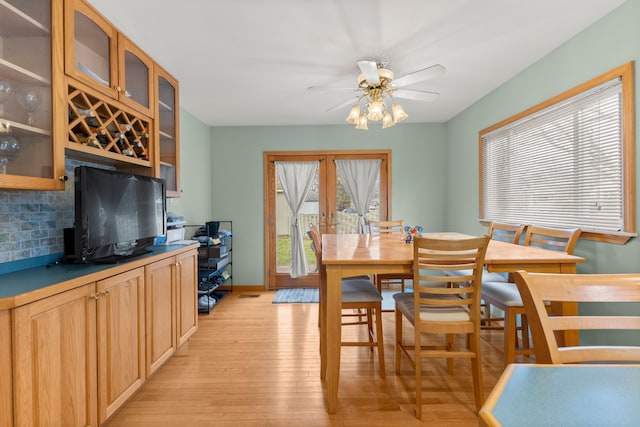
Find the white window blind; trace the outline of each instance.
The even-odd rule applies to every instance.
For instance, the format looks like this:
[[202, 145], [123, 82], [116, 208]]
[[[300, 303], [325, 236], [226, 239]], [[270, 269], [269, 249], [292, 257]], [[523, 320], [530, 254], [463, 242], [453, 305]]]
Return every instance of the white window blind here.
[[618, 232], [624, 229], [623, 133], [622, 78], [616, 78], [481, 136], [482, 219], [562, 227], [578, 227], [584, 231], [605, 232]]

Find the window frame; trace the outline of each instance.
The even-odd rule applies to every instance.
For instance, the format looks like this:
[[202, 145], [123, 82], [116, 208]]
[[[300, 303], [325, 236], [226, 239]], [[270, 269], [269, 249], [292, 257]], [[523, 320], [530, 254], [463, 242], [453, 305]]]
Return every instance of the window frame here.
[[583, 230], [581, 238], [611, 243], [622, 244], [636, 236], [635, 213], [635, 132], [634, 123], [635, 119], [634, 102], [634, 62], [630, 61], [603, 74], [551, 98], [517, 114], [479, 131], [478, 141], [479, 179], [479, 214], [480, 222], [486, 225], [491, 221], [484, 218], [483, 145], [484, 136], [496, 130], [532, 115], [616, 78], [620, 78], [622, 82], [622, 164], [623, 174], [622, 178], [623, 198], [623, 231], [617, 232], [599, 232]]

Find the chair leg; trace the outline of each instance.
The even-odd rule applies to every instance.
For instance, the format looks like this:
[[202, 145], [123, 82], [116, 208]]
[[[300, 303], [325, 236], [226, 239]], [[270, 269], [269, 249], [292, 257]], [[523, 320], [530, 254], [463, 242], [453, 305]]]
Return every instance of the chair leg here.
[[401, 347], [403, 340], [403, 326], [402, 324], [403, 320], [403, 316], [396, 306], [395, 313], [395, 335], [396, 339], [395, 348], [395, 373], [398, 374], [400, 373], [401, 357]]
[[521, 322], [522, 344], [523, 349], [530, 350], [529, 330], [527, 318], [525, 314], [521, 314], [520, 316]]
[[515, 358], [516, 338], [517, 329], [516, 320], [516, 316], [512, 310], [507, 307], [504, 314], [504, 365], [506, 366], [511, 363], [513, 363]]
[[422, 399], [422, 381], [421, 377], [422, 365], [422, 360], [419, 356], [421, 349], [421, 345], [420, 334], [416, 331], [414, 339], [415, 340], [414, 359], [415, 364], [414, 368], [415, 372], [416, 402], [415, 412], [416, 418], [421, 419]]
[[367, 325], [367, 331], [369, 343], [371, 344], [370, 349], [372, 353], [374, 349], [373, 345], [374, 343], [374, 333], [373, 322], [372, 309], [366, 309]]
[[[446, 350], [449, 351], [453, 351], [454, 349], [454, 335], [452, 334], [447, 334], [446, 337]], [[447, 369], [449, 374], [453, 376], [454, 370], [454, 359], [450, 357], [446, 359], [447, 363]]]
[[381, 305], [375, 309], [376, 321], [376, 337], [378, 353], [378, 360], [379, 364], [380, 376], [383, 380], [386, 377], [385, 368], [384, 345], [383, 340], [382, 321], [382, 310]]
[[474, 389], [474, 396], [477, 410], [479, 411], [484, 403], [484, 394], [482, 370], [482, 366], [480, 344], [480, 335], [478, 330], [475, 334], [470, 334], [470, 349], [476, 356], [471, 360]]

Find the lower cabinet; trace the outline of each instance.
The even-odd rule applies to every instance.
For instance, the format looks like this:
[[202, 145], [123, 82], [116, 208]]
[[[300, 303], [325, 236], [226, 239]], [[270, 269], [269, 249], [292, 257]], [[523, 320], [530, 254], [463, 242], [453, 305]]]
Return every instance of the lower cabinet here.
[[90, 284], [13, 309], [13, 335], [14, 423], [15, 427], [44, 426], [97, 426], [96, 314], [95, 284]]
[[98, 377], [98, 420], [101, 424], [141, 387], [145, 379], [145, 313], [144, 296], [145, 292], [144, 269], [142, 267], [97, 282], [95, 298], [97, 303], [97, 355]]
[[177, 347], [177, 339], [175, 326], [176, 306], [175, 267], [175, 257], [167, 259], [150, 264], [145, 267], [145, 278], [147, 289], [145, 293], [146, 319], [146, 331], [147, 337], [146, 344], [147, 371], [149, 375], [159, 368], [166, 360], [172, 356]]
[[190, 252], [150, 264], [145, 267], [146, 298], [147, 370], [148, 375], [152, 374], [159, 367], [196, 331], [198, 319], [197, 308], [197, 253]]
[[177, 304], [178, 310], [177, 319], [178, 347], [182, 346], [191, 336], [197, 330], [198, 324], [198, 318], [197, 299], [198, 295], [197, 288], [198, 281], [197, 262], [197, 253], [186, 253], [176, 256], [177, 272]]
[[0, 426], [100, 426], [143, 385], [147, 377], [161, 366], [197, 329], [197, 249], [192, 249], [145, 265], [140, 263], [129, 270], [119, 268], [117, 273], [68, 290], [12, 309], [0, 310], [0, 357]]

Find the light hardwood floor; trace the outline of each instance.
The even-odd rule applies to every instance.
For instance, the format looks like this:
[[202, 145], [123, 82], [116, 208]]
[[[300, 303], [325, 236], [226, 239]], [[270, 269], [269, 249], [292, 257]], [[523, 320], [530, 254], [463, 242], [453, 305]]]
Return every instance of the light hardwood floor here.
[[[423, 377], [424, 401], [422, 421], [415, 419], [413, 409], [415, 383], [413, 373], [405, 358], [399, 377], [394, 372], [394, 318], [392, 312], [383, 312], [387, 379], [382, 381], [378, 375], [377, 356], [367, 348], [342, 347], [339, 401], [336, 414], [327, 415], [322, 382], [319, 377], [319, 336], [317, 324], [317, 304], [271, 304], [275, 292], [259, 292], [245, 293], [235, 291], [224, 298], [209, 314], [200, 316], [199, 329], [185, 346], [144, 384], [143, 388], [108, 422], [107, 427], [218, 426], [278, 426], [409, 426], [420, 425], [443, 426], [477, 426], [469, 362], [456, 360], [454, 375], [448, 375], [444, 361], [436, 360], [423, 368], [427, 374]], [[503, 369], [501, 331], [483, 331], [483, 365], [485, 396], [489, 393]], [[345, 333], [356, 334], [355, 327], [349, 327]]]

